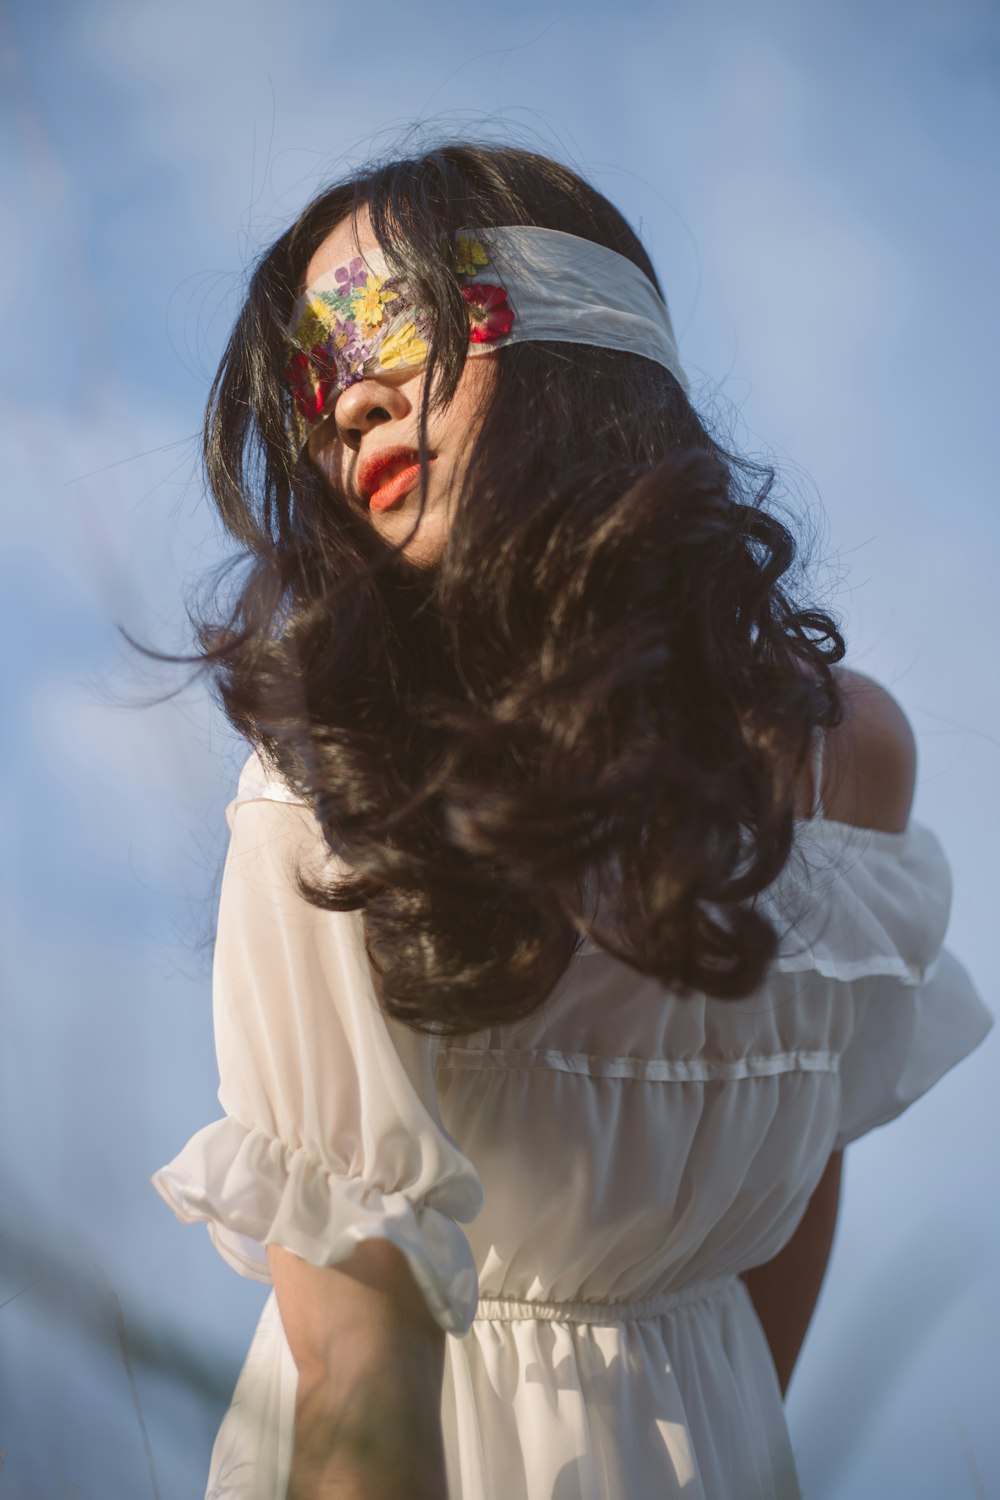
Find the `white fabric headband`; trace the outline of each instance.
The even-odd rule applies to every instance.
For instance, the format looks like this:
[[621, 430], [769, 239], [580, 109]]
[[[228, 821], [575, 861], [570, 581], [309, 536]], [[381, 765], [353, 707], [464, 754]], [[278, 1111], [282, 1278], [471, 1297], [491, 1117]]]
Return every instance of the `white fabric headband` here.
[[[690, 387], [679, 358], [669, 310], [650, 279], [628, 258], [584, 238], [537, 226], [501, 226], [460, 231], [456, 239], [454, 269], [470, 311], [470, 355], [480, 355], [514, 342], [546, 340], [617, 349], [647, 357], [669, 370], [687, 394]], [[391, 276], [382, 252], [373, 248], [311, 283], [297, 303], [287, 332], [294, 349], [285, 373], [292, 400], [292, 418], [298, 447], [331, 411], [341, 391], [367, 375], [402, 366], [418, 367], [426, 362], [431, 324], [427, 312], [415, 303], [402, 278]]]

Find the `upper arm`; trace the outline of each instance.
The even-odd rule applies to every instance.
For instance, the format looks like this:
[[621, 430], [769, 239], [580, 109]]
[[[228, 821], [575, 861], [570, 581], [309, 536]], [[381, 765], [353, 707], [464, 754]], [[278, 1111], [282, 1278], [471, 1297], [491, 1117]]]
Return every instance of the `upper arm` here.
[[266, 1247], [281, 1323], [299, 1375], [325, 1377], [335, 1364], [342, 1375], [369, 1373], [381, 1361], [398, 1357], [400, 1339], [416, 1345], [443, 1346], [444, 1332], [428, 1310], [403, 1253], [391, 1242], [381, 1238], [363, 1239], [349, 1256], [335, 1264], [317, 1267], [276, 1244]]
[[833, 668], [843, 693], [845, 713], [843, 723], [828, 733], [823, 778], [823, 801], [826, 817], [859, 827], [900, 833], [907, 827], [914, 799], [916, 779], [917, 749], [913, 730], [903, 708], [888, 690], [865, 674], [841, 667]]

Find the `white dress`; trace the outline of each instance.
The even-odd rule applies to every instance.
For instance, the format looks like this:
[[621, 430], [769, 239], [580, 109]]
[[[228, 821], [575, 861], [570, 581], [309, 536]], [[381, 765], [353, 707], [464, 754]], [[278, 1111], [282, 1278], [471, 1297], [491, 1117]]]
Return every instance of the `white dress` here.
[[[982, 1041], [993, 1023], [963, 966], [943, 944], [951, 903], [950, 867], [934, 832], [915, 821], [901, 834], [864, 830], [817, 815], [797, 822], [796, 854], [761, 903], [782, 920], [782, 950], [766, 983], [747, 1001], [681, 1000], [588, 942], [540, 1011], [523, 1022], [452, 1041], [419, 1036], [384, 1018], [375, 1001], [357, 913], [322, 913], [294, 893], [288, 872], [304, 849], [326, 849], [311, 811], [251, 754], [227, 813], [231, 836], [222, 885], [212, 982], [222, 1118], [203, 1127], [151, 1181], [183, 1222], [205, 1221], [218, 1253], [243, 1276], [270, 1282], [265, 1244], [282, 1245], [316, 1266], [343, 1260], [361, 1238], [385, 1236], [401, 1248], [447, 1340], [441, 1409], [450, 1500], [797, 1500], [800, 1495], [778, 1379], [759, 1320], [739, 1273], [773, 1258], [793, 1233], [832, 1152], [901, 1112]], [[286, 1500], [297, 1375], [271, 1291], [212, 1452], [205, 1500]]]

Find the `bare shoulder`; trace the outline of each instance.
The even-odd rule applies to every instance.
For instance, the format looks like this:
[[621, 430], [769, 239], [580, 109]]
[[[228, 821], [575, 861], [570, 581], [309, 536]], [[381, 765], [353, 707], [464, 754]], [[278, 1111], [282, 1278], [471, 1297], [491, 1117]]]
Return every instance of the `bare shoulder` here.
[[866, 674], [837, 665], [833, 671], [844, 697], [844, 720], [836, 729], [827, 731], [823, 770], [822, 798], [825, 816], [840, 822], [890, 832], [903, 832], [909, 821], [916, 785], [917, 745], [908, 716], [891, 692]]

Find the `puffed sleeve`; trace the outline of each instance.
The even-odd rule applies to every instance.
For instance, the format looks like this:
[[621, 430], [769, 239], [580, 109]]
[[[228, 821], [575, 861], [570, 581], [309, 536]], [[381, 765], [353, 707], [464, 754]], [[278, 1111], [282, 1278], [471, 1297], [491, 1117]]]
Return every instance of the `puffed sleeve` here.
[[204, 1220], [219, 1254], [244, 1277], [270, 1282], [266, 1245], [281, 1245], [317, 1267], [341, 1261], [363, 1238], [386, 1237], [403, 1251], [434, 1318], [447, 1333], [467, 1333], [478, 1302], [477, 1266], [460, 1223], [472, 1221], [483, 1204], [480, 1176], [441, 1122], [434, 1082], [435, 1038], [413, 1032], [384, 1015], [377, 1003], [363, 942], [362, 913], [324, 912], [305, 901], [294, 888], [293, 872], [300, 862], [310, 874], [337, 869], [313, 813], [253, 755], [244, 768], [237, 795], [226, 809], [231, 835], [222, 880], [213, 968], [213, 1012], [223, 1117], [200, 1129], [151, 1182], [182, 1222]]
[[839, 1150], [872, 1129], [897, 1117], [983, 1041], [995, 1022], [965, 967], [945, 943], [952, 903], [951, 867], [937, 835], [921, 821], [912, 820], [905, 831], [892, 833], [823, 820], [809, 826], [816, 868], [828, 877], [817, 882], [822, 923], [818, 940], [795, 957], [779, 961], [778, 969], [810, 968], [835, 984], [837, 1024], [848, 1028], [839, 1054], [840, 1118], [833, 1148]]

